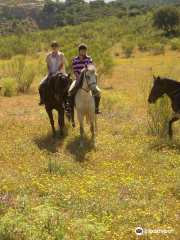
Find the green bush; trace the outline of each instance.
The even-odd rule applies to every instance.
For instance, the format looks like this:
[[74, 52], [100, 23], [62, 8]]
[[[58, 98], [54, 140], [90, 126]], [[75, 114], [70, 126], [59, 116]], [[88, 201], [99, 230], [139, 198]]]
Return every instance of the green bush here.
[[6, 78], [2, 79], [2, 88], [1, 92], [2, 90], [2, 95], [7, 97], [11, 97], [15, 95], [17, 92], [16, 84], [15, 83], [13, 79], [11, 78]]
[[131, 41], [128, 41], [124, 42], [121, 46], [121, 47], [124, 53], [127, 58], [131, 56], [135, 47], [135, 43]]
[[9, 49], [2, 47], [0, 50], [0, 58], [5, 60], [6, 59], [11, 59], [11, 58], [13, 54], [10, 50], [9, 52]]
[[139, 39], [138, 42], [138, 47], [140, 51], [146, 51], [150, 50], [150, 45], [151, 47], [150, 41], [143, 39]]
[[164, 54], [165, 47], [164, 44], [158, 43], [156, 43], [152, 45], [151, 48], [154, 55]]
[[180, 40], [177, 38], [175, 38], [170, 41], [171, 50], [180, 50]]
[[36, 76], [37, 72], [37, 71], [36, 67], [31, 64], [30, 62], [28, 63], [25, 58], [26, 57], [19, 57], [18, 59], [14, 60], [13, 64], [12, 62], [12, 67], [13, 75], [17, 84], [18, 90], [19, 92], [23, 92], [23, 93], [27, 92], [30, 88]]
[[147, 117], [149, 129], [152, 134], [154, 134], [162, 136], [165, 134], [167, 135], [168, 124], [172, 113], [171, 107], [171, 103], [168, 97], [166, 96], [162, 98], [161, 98], [154, 104], [148, 104], [147, 109]]

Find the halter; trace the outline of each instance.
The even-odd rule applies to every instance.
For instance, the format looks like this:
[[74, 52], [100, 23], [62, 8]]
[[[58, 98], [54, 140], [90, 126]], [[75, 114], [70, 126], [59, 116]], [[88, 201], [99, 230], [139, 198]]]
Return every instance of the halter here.
[[171, 94], [172, 94], [176, 92], [180, 91], [180, 88], [170, 93]]
[[87, 86], [88, 86], [89, 90], [87, 90], [82, 87], [81, 87], [84, 91], [88, 92], [92, 89], [90, 89], [91, 85], [96, 84], [96, 82], [94, 82], [90, 84], [89, 84], [87, 79], [86, 72], [84, 72], [84, 74]]
[[180, 88], [176, 89], [175, 91], [173, 91], [170, 93], [168, 94], [170, 95], [179, 91], [180, 91]]

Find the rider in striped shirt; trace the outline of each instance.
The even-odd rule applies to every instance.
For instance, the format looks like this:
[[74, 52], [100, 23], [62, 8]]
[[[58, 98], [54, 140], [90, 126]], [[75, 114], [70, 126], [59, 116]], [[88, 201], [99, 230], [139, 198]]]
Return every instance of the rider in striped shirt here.
[[74, 58], [73, 61], [73, 71], [76, 77], [77, 82], [78, 81], [80, 76], [80, 74], [85, 65], [86, 62], [89, 65], [94, 65], [92, 61], [92, 58], [91, 57], [86, 55], [85, 52], [88, 50], [82, 49], [81, 49], [78, 51], [83, 52], [84, 55], [80, 55]]
[[[89, 65], [94, 65], [94, 64], [91, 57], [86, 55], [87, 51], [87, 46], [84, 44], [82, 44], [78, 46], [79, 55], [74, 58], [73, 61], [73, 70], [74, 74], [76, 77], [76, 79], [72, 84], [69, 91], [68, 95], [68, 99], [70, 108], [68, 112], [68, 110], [65, 111], [68, 113], [70, 113], [72, 108], [74, 104], [74, 97], [71, 90], [72, 90], [77, 86], [78, 86], [79, 81], [80, 77], [80, 74], [82, 70], [85, 66], [85, 62], [86, 63]], [[94, 97], [95, 103], [95, 113], [97, 114], [101, 114], [101, 111], [99, 110], [100, 94], [101, 94], [100, 90], [97, 85], [98, 91], [98, 95]]]

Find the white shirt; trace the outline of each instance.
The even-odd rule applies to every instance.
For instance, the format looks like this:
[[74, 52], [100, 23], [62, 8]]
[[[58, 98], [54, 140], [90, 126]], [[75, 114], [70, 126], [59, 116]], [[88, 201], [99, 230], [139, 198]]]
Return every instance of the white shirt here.
[[56, 61], [57, 63], [56, 58], [51, 58], [51, 71], [52, 73], [56, 73], [57, 71], [56, 63]]

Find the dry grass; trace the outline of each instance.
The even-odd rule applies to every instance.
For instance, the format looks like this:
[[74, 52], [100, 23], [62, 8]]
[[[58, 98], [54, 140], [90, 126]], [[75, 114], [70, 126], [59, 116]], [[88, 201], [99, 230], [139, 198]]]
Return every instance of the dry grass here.
[[[39, 98], [36, 90], [26, 95], [21, 95], [9, 98], [0, 96], [0, 140], [1, 144], [0, 153], [0, 240], [15, 239], [75, 240], [156, 239], [179, 239], [180, 183], [179, 178], [180, 158], [179, 153], [180, 147], [178, 133], [179, 123], [175, 124], [175, 138], [171, 141], [167, 138], [161, 139], [148, 134], [148, 127], [146, 119], [146, 110], [149, 87], [153, 80], [152, 75], [159, 75], [179, 80], [180, 65], [178, 52], [172, 52], [166, 49], [165, 55], [153, 56], [148, 53], [135, 52], [134, 57], [127, 59], [122, 56], [119, 45], [111, 51], [121, 53], [115, 58], [116, 65], [112, 78], [103, 80], [100, 84], [102, 88], [102, 96], [101, 107], [103, 114], [98, 117], [98, 134], [96, 138], [96, 147], [92, 148], [89, 126], [86, 126], [85, 145], [83, 149], [79, 149], [79, 125], [73, 130], [67, 121], [64, 138], [52, 138], [50, 124], [44, 108], [37, 105]], [[138, 227], [155, 230], [162, 229], [173, 229], [173, 234], [144, 234], [138, 237], [134, 230]], [[57, 114], [55, 114], [56, 124], [57, 128]]]

